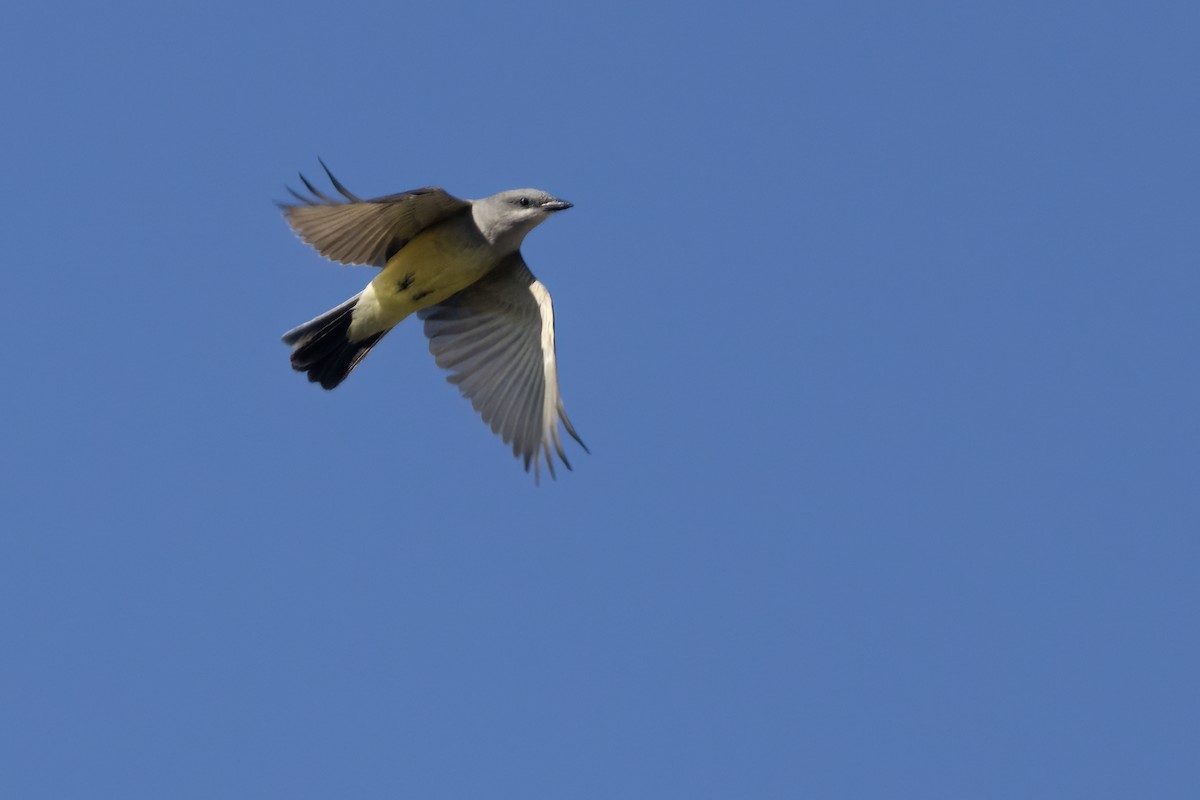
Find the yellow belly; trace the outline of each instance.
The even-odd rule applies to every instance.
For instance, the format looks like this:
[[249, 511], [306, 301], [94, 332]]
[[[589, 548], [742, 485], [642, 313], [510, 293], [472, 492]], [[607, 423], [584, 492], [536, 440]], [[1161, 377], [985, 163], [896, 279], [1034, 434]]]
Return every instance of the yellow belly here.
[[464, 237], [450, 226], [440, 226], [418, 236], [392, 257], [363, 293], [355, 309], [349, 337], [356, 340], [376, 332], [389, 329], [417, 310], [439, 303], [482, 278], [496, 261], [487, 248], [473, 243], [464, 246]]

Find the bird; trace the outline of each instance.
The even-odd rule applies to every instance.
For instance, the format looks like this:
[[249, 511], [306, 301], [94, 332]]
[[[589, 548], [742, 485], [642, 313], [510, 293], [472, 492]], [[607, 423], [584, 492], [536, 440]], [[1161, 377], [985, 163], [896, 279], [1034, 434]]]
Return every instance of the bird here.
[[574, 205], [537, 189], [507, 190], [479, 200], [461, 199], [433, 186], [367, 199], [354, 195], [318, 160], [340, 198], [322, 193], [300, 172], [307, 195], [286, 187], [297, 202], [276, 203], [292, 231], [325, 258], [340, 264], [377, 266], [382, 269], [359, 294], [284, 334], [281, 341], [291, 346], [291, 366], [328, 391], [337, 388], [390, 330], [414, 313], [422, 320], [431, 355], [482, 418], [540, 483], [540, 459], [555, 479], [554, 454], [571, 470], [559, 432], [559, 423], [586, 452], [590, 452], [569, 420], [559, 391], [551, 295], [533, 275], [519, 250], [526, 235], [549, 217]]

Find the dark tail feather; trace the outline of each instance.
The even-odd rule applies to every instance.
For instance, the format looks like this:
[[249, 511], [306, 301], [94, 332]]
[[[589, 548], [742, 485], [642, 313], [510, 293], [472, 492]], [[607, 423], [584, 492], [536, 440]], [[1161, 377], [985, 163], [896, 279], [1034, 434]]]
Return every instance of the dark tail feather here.
[[287, 332], [282, 339], [285, 344], [292, 345], [291, 364], [295, 370], [307, 373], [310, 382], [319, 382], [324, 389], [330, 390], [339, 385], [377, 342], [386, 334], [386, 330], [357, 341], [349, 341], [348, 334], [354, 309], [361, 295], [355, 296], [328, 312]]

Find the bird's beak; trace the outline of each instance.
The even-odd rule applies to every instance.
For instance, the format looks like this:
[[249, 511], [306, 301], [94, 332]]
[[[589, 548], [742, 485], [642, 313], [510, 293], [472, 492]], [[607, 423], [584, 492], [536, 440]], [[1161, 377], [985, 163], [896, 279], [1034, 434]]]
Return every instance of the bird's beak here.
[[551, 212], [555, 212], [571, 208], [573, 204], [567, 201], [561, 200], [553, 200], [543, 204], [542, 208]]

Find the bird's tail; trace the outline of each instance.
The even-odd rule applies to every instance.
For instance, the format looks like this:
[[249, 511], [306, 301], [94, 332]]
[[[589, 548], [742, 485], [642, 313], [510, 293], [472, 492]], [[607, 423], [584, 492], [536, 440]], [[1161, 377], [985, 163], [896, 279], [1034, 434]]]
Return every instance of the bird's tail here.
[[319, 382], [324, 389], [331, 390], [340, 384], [378, 341], [386, 334], [387, 330], [370, 335], [357, 341], [350, 341], [349, 331], [354, 309], [360, 298], [361, 293], [327, 312], [285, 333], [281, 341], [292, 346], [291, 363], [295, 370], [307, 373], [310, 382]]

